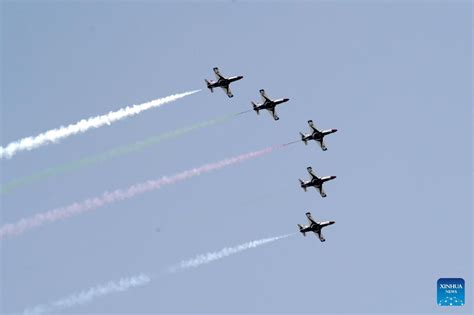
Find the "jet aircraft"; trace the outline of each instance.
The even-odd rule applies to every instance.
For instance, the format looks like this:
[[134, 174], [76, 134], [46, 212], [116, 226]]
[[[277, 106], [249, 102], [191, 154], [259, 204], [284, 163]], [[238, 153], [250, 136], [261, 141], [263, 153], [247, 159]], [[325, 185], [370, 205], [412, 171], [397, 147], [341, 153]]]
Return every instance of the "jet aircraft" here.
[[217, 81], [208, 81], [206, 78], [205, 80], [208, 89], [209, 89], [212, 93], [214, 88], [220, 87], [225, 90], [226, 93], [229, 98], [233, 97], [229, 84], [233, 82], [239, 80], [243, 78], [243, 76], [235, 76], [226, 78], [221, 75], [219, 70], [218, 67], [214, 67], [213, 70], [215, 73]]
[[323, 184], [327, 181], [332, 180], [336, 178], [336, 176], [328, 176], [322, 177], [320, 178], [316, 176], [312, 169], [312, 167], [307, 167], [307, 170], [311, 178], [310, 180], [306, 181], [306, 182], [300, 179], [299, 180], [301, 186], [305, 192], [307, 188], [312, 186], [315, 187], [323, 198], [327, 196], [323, 189]]
[[323, 151], [324, 151], [328, 150], [324, 143], [323, 139], [326, 135], [337, 132], [337, 129], [329, 129], [321, 131], [318, 130], [314, 125], [313, 121], [309, 119], [308, 123], [310, 127], [312, 130], [312, 132], [308, 134], [304, 134], [300, 132], [302, 142], [303, 141], [307, 146], [307, 141], [312, 140], [318, 141], [320, 145]]
[[279, 118], [275, 112], [275, 107], [280, 104], [289, 101], [289, 98], [285, 98], [272, 100], [267, 96], [264, 89], [262, 89], [259, 91], [262, 97], [262, 103], [258, 104], [254, 103], [253, 101], [251, 102], [253, 106], [253, 111], [254, 109], [258, 115], [259, 111], [265, 109], [269, 111], [272, 115], [274, 119], [275, 120], [279, 120]]
[[319, 238], [321, 242], [325, 242], [325, 238], [323, 236], [321, 232], [322, 228], [335, 223], [335, 221], [330, 221], [316, 222], [312, 217], [310, 212], [307, 212], [306, 215], [308, 219], [309, 223], [309, 225], [305, 226], [298, 224], [299, 230], [305, 237], [307, 232], [314, 232]]

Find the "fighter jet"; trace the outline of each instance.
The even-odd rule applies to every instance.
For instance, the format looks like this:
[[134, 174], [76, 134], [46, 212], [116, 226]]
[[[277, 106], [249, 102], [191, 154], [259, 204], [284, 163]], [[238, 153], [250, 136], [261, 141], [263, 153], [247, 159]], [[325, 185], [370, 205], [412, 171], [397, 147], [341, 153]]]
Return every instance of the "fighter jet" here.
[[220, 87], [225, 90], [226, 93], [229, 98], [232, 98], [233, 96], [229, 86], [232, 82], [239, 80], [243, 78], [243, 76], [235, 76], [226, 78], [221, 75], [219, 69], [216, 67], [214, 67], [213, 70], [215, 73], [217, 81], [209, 81], [205, 79], [207, 86], [208, 87], [212, 93], [214, 88]]
[[313, 121], [308, 119], [308, 123], [311, 129], [312, 129], [312, 133], [306, 134], [304, 134], [300, 132], [302, 142], [303, 141], [307, 146], [307, 141], [312, 140], [318, 141], [320, 145], [323, 151], [324, 151], [328, 150], [324, 143], [323, 139], [326, 135], [337, 132], [337, 129], [329, 129], [321, 131], [320, 131], [315, 127]]
[[304, 235], [302, 236], [306, 236], [305, 234], [308, 232], [313, 232], [318, 235], [319, 238], [321, 242], [325, 242], [325, 239], [322, 234], [321, 231], [322, 228], [335, 223], [335, 221], [330, 221], [318, 222], [314, 221], [312, 217], [310, 212], [307, 212], [306, 215], [308, 219], [309, 223], [309, 225], [307, 226], [303, 226], [299, 224], [298, 225], [300, 232]]
[[272, 100], [267, 96], [264, 90], [263, 88], [259, 91], [262, 97], [262, 103], [258, 104], [254, 103], [253, 101], [251, 102], [253, 106], [253, 111], [254, 109], [258, 115], [259, 111], [265, 109], [269, 111], [272, 115], [274, 119], [275, 120], [279, 120], [279, 118], [276, 114], [275, 111], [275, 107], [280, 104], [289, 101], [289, 98], [287, 98]]
[[307, 167], [307, 170], [310, 175], [311, 179], [308, 181], [304, 181], [300, 179], [299, 180], [301, 186], [306, 192], [307, 187], [311, 187], [311, 186], [315, 187], [323, 198], [327, 196], [323, 189], [322, 185], [327, 181], [332, 180], [336, 178], [336, 176], [328, 176], [322, 177], [320, 178], [315, 175], [312, 169], [312, 167]]

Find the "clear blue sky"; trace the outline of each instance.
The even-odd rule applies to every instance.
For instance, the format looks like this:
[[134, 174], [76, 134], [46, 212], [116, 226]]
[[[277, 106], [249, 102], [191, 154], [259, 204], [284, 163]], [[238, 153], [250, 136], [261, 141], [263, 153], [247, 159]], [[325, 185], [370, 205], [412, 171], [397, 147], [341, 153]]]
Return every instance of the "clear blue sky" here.
[[[219, 66], [223, 74], [246, 76], [232, 86], [235, 97], [229, 100], [221, 90], [211, 94], [208, 90], [115, 124], [1, 161], [2, 182], [209, 118], [250, 109], [250, 100], [259, 100], [258, 90], [264, 87], [271, 98], [289, 97], [291, 101], [278, 107], [278, 123], [267, 114], [248, 113], [231, 122], [201, 130], [137, 153], [71, 174], [50, 179], [1, 197], [2, 224], [119, 188], [271, 145], [299, 139], [298, 131], [308, 132], [307, 120], [312, 118], [318, 127], [340, 130], [327, 138], [328, 151], [324, 152], [314, 143], [293, 145], [285, 150], [101, 209], [95, 212], [41, 228], [1, 243], [1, 313], [13, 313], [122, 276], [158, 271], [185, 258], [250, 240], [297, 231], [296, 223], [306, 223], [305, 212], [310, 210], [315, 218], [338, 222], [325, 230], [326, 243], [300, 235], [186, 272], [164, 278], [138, 289], [98, 299], [92, 303], [63, 312], [74, 314], [113, 313], [220, 312], [246, 313], [305, 312], [394, 312], [433, 313], [472, 312], [472, 298], [463, 308], [449, 309], [436, 307], [436, 280], [441, 277], [461, 277], [466, 280], [468, 297], [472, 297], [472, 3], [468, 1], [351, 1], [247, 2], [241, 1], [137, 2], [1, 2], [2, 50], [1, 144], [129, 105], [176, 93], [204, 87], [203, 78], [213, 78], [212, 67]], [[306, 166], [312, 166], [319, 175], [338, 175], [326, 186], [327, 198], [323, 199], [314, 191], [302, 192], [297, 179], [307, 177]]]

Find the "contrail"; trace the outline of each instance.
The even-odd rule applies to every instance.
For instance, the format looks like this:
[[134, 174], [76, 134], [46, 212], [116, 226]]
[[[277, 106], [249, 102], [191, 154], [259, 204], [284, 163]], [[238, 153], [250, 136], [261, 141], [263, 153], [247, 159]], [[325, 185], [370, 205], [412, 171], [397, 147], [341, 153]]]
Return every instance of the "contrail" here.
[[233, 247], [226, 247], [219, 251], [215, 252], [211, 252], [204, 254], [198, 255], [194, 258], [187, 260], [185, 260], [174, 266], [171, 266], [168, 270], [172, 273], [185, 270], [190, 268], [194, 268], [199, 266], [203, 264], [207, 264], [212, 262], [240, 252], [248, 249], [253, 248], [285, 238], [286, 238], [295, 234], [293, 233], [290, 234], [257, 240], [249, 242]]
[[176, 138], [192, 131], [228, 121], [237, 117], [245, 112], [234, 114], [229, 114], [221, 116], [205, 121], [196, 123], [190, 126], [181, 128], [147, 138], [147, 139], [126, 145], [117, 147], [96, 155], [82, 158], [78, 160], [45, 169], [31, 175], [15, 179], [1, 186], [0, 191], [1, 194], [6, 194], [22, 186], [34, 183], [47, 178], [62, 174], [71, 172], [109, 160], [118, 157], [135, 152], [140, 151], [157, 144], [163, 141]]
[[27, 308], [24, 312], [24, 314], [39, 314], [55, 312], [78, 305], [81, 305], [89, 302], [95, 298], [107, 295], [111, 293], [125, 291], [131, 288], [145, 285], [151, 281], [151, 277], [143, 273], [136, 276], [123, 278], [118, 281], [111, 281], [105, 284], [98, 285], [82, 291], [78, 293], [75, 293], [46, 305], [39, 305], [32, 308]]
[[[142, 273], [136, 276], [123, 278], [118, 281], [111, 281], [105, 284], [97, 285], [81, 292], [72, 294], [66, 297], [46, 305], [39, 305], [32, 308], [27, 308], [24, 312], [25, 315], [40, 314], [60, 311], [77, 305], [81, 305], [89, 302], [98, 297], [104, 296], [113, 293], [122, 292], [140, 286], [148, 284], [152, 279], [157, 277], [157, 275]], [[165, 269], [164, 273], [174, 273], [197, 267], [203, 264], [207, 264], [212, 262], [246, 250], [287, 238], [296, 233], [289, 234], [252, 241], [233, 247], [226, 247], [218, 251], [199, 255], [191, 259], [183, 261], [175, 265]]]
[[21, 219], [15, 223], [7, 223], [0, 227], [0, 240], [8, 236], [18, 235], [35, 227], [41, 226], [47, 223], [51, 223], [97, 209], [106, 205], [134, 197], [143, 193], [159, 189], [164, 186], [176, 183], [208, 172], [221, 169], [225, 167], [267, 154], [277, 149], [285, 147], [290, 144], [283, 144], [270, 147], [260, 150], [247, 153], [213, 163], [208, 164], [167, 177], [165, 176], [156, 180], [151, 180], [133, 185], [124, 190], [118, 189], [112, 192], [104, 192], [100, 197], [91, 198], [79, 203], [74, 203], [70, 205], [52, 210], [29, 217]]
[[4, 147], [0, 147], [0, 159], [13, 157], [17, 153], [26, 150], [31, 150], [48, 144], [57, 142], [60, 140], [75, 134], [82, 133], [92, 128], [98, 128], [128, 117], [136, 115], [143, 111], [163, 105], [172, 102], [189, 95], [199, 92], [201, 90], [195, 90], [193, 91], [177, 94], [176, 94], [137, 105], [129, 106], [107, 114], [86, 119], [84, 119], [74, 124], [50, 130], [33, 137], [27, 137], [11, 143]]

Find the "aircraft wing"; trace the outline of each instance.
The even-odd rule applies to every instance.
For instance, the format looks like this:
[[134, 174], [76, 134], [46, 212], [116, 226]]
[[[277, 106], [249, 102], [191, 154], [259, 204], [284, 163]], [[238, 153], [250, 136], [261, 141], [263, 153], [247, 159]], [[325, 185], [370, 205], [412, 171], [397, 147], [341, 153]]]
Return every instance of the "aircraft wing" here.
[[325, 242], [325, 239], [320, 230], [318, 233], [317, 231], [317, 234], [321, 242]]
[[214, 67], [216, 68], [213, 68], [213, 70], [215, 73], [217, 80], [222, 79], [223, 79], [225, 78], [221, 75], [219, 70], [218, 67]]
[[321, 196], [321, 197], [325, 198], [327, 196], [322, 186], [318, 187], [315, 188], [319, 191], [319, 192]]
[[306, 215], [311, 226], [311, 224], [317, 224], [312, 217], [311, 213], [309, 212], [307, 212]]
[[316, 174], [313, 172], [312, 167], [307, 167], [307, 170], [312, 179], [313, 179], [317, 178]]
[[223, 85], [222, 90], [223, 88], [229, 98], [233, 97], [233, 95], [229, 85], [225, 86], [224, 87]]
[[318, 132], [318, 131], [314, 124], [312, 120], [308, 120], [308, 124], [313, 131]]
[[275, 108], [274, 107], [270, 109], [266, 109], [269, 111], [267, 112], [270, 112], [274, 119], [275, 120], [279, 120], [279, 118], [275, 111]]
[[266, 94], [265, 90], [263, 88], [262, 90], [261, 88], [260, 93], [262, 97], [262, 99], [265, 103], [265, 101], [271, 101], [271, 100]]
[[327, 150], [327, 148], [324, 143], [323, 139], [322, 139], [318, 141], [320, 145], [322, 150], [325, 151]]

